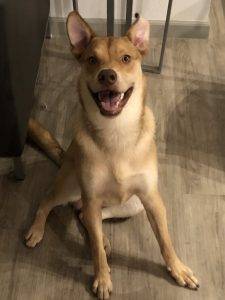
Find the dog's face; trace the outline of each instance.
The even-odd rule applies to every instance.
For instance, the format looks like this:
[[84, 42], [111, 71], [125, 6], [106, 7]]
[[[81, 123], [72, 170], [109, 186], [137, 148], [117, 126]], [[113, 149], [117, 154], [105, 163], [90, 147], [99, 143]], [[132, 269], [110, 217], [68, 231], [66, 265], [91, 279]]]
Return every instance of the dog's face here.
[[142, 74], [141, 69], [141, 64], [142, 56], [147, 52], [149, 33], [149, 22], [138, 18], [128, 31], [126, 36], [120, 38], [110, 37], [97, 37], [87, 23], [82, 19], [78, 13], [74, 11], [68, 15], [67, 26], [68, 34], [72, 48], [72, 51], [81, 64], [82, 70], [88, 90], [102, 115], [111, 117], [119, 114], [128, 101], [133, 92], [136, 87], [135, 85]]

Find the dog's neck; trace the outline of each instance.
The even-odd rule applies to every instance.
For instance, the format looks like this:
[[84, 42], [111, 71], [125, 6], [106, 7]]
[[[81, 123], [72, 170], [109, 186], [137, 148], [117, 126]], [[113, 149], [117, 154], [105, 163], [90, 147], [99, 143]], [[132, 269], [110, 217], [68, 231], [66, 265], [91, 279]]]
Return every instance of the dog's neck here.
[[[112, 150], [115, 148], [120, 150], [134, 145], [140, 135], [142, 127], [142, 119], [144, 111], [144, 106], [145, 88], [145, 84], [144, 77], [141, 77], [139, 81], [135, 83], [135, 86], [132, 94], [126, 105], [118, 116], [111, 118], [106, 117], [100, 114], [99, 110], [91, 96], [86, 84], [84, 80], [81, 79], [79, 82], [79, 88], [80, 100], [82, 107], [83, 120], [87, 130], [95, 141], [105, 148], [109, 148]], [[89, 103], [91, 107], [85, 107], [84, 105], [87, 101], [83, 101], [84, 97], [88, 98], [88, 103]]]

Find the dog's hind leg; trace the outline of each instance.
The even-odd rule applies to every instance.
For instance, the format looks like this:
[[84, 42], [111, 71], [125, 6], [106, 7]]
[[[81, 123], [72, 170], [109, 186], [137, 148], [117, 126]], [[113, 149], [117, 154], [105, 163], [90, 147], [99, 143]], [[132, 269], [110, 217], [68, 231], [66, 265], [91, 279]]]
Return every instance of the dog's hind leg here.
[[28, 232], [25, 236], [27, 246], [32, 248], [36, 246], [42, 239], [44, 234], [45, 224], [48, 216], [51, 210], [55, 207], [61, 205], [66, 204], [71, 201], [75, 201], [80, 199], [80, 191], [78, 186], [76, 183], [76, 177], [73, 168], [71, 168], [72, 163], [65, 162], [62, 167], [59, 171], [52, 193], [46, 198], [42, 201], [36, 213], [35, 219], [34, 219], [33, 223]]
[[42, 201], [36, 213], [36, 215], [32, 225], [29, 230], [25, 236], [26, 244], [27, 246], [32, 248], [36, 246], [43, 238], [46, 220], [51, 210], [56, 206], [62, 204], [62, 201], [60, 201], [53, 195], [55, 194], [50, 194], [49, 196]]
[[131, 197], [125, 202], [121, 204], [103, 208], [102, 211], [102, 218], [103, 220], [113, 218], [125, 218], [133, 216], [139, 213], [144, 210], [144, 208], [141, 202], [137, 196], [135, 195], [134, 195]]
[[[144, 210], [144, 208], [141, 202], [137, 196], [135, 194], [131, 197], [125, 202], [121, 204], [111, 206], [102, 208], [102, 220], [114, 218], [126, 218], [131, 217], [139, 213]], [[80, 200], [73, 204], [75, 210], [81, 210], [80, 217], [81, 219], [82, 217], [82, 201], [80, 198]]]
[[[102, 220], [113, 218], [125, 218], [133, 216], [139, 213], [144, 210], [144, 208], [141, 202], [137, 196], [133, 195], [133, 196], [129, 198], [126, 202], [121, 204], [102, 208]], [[108, 257], [110, 255], [111, 249], [110, 243], [107, 237], [103, 234], [103, 242], [105, 251]], [[75, 209], [77, 210], [81, 210], [79, 217], [82, 223], [83, 223], [82, 202], [81, 198], [80, 200], [75, 203], [77, 204], [73, 204]]]
[[29, 119], [28, 127], [28, 131], [27, 133], [28, 139], [32, 140], [37, 146], [45, 152], [47, 156], [59, 166], [61, 167], [64, 156], [64, 151], [57, 141], [50, 132], [43, 127], [38, 121], [31, 118]]

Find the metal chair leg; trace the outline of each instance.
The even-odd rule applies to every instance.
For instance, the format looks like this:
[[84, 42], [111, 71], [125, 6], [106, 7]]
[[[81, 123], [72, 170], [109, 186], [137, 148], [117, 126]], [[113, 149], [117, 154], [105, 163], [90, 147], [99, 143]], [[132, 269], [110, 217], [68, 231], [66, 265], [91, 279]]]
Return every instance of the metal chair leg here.
[[160, 57], [159, 66], [159, 73], [161, 73], [163, 63], [164, 55], [166, 44], [167, 39], [168, 35], [169, 25], [171, 13], [172, 5], [173, 0], [169, 0], [167, 11], [165, 26], [163, 37], [161, 53]]
[[127, 0], [126, 5], [126, 19], [125, 34], [131, 25], [132, 21], [133, 2], [133, 0]]
[[[159, 65], [155, 67], [156, 66], [152, 66], [144, 65], [142, 67], [143, 71], [160, 74], [162, 69], [164, 56], [166, 44], [168, 33], [170, 18], [171, 14], [172, 4], [173, 0], [169, 0], [168, 5], [166, 19], [164, 31], [163, 36], [163, 38], [161, 50], [159, 62]], [[130, 26], [132, 18], [132, 12], [133, 0], [127, 0], [126, 15], [126, 28], [128, 28]]]
[[78, 1], [74, 0], [72, 0], [73, 4], [73, 10], [79, 11], [78, 10]]
[[13, 159], [14, 167], [14, 178], [17, 180], [21, 181], [25, 179], [25, 172], [24, 167], [22, 162], [21, 157], [16, 157]]
[[164, 31], [163, 36], [163, 38], [161, 50], [159, 62], [159, 65], [156, 67], [152, 67], [147, 65], [143, 65], [143, 71], [155, 73], [160, 74], [162, 70], [163, 63], [165, 50], [168, 33], [170, 19], [171, 13], [172, 4], [173, 0], [169, 0], [168, 5], [166, 19]]
[[46, 31], [45, 38], [47, 39], [51, 39], [52, 38], [51, 27], [50, 22], [50, 18], [48, 18], [47, 26]]
[[114, 0], [107, 0], [107, 36], [113, 36], [114, 34]]

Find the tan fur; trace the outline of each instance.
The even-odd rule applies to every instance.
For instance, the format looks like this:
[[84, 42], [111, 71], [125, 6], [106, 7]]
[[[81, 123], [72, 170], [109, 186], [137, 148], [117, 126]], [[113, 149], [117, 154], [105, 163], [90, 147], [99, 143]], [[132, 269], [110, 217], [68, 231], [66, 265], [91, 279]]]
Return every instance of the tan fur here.
[[54, 161], [58, 166], [61, 166], [64, 155], [64, 151], [59, 144], [55, 139], [38, 121], [33, 119], [34, 118], [30, 118], [28, 124], [28, 131], [27, 133], [29, 138], [33, 141], [42, 149], [43, 149], [50, 159]]
[[[105, 208], [105, 216], [111, 217], [108, 207], [113, 206], [117, 209], [125, 207], [129, 210], [125, 203], [137, 205], [136, 213], [145, 208], [150, 222], [159, 244], [165, 262], [172, 275], [180, 285], [197, 289], [198, 283], [191, 270], [180, 261], [175, 252], [168, 232], [165, 208], [158, 191], [158, 178], [156, 146], [154, 141], [155, 125], [153, 114], [145, 104], [145, 79], [141, 70], [141, 54], [145, 51], [143, 44], [140, 49], [132, 44], [132, 38], [135, 34], [136, 22], [129, 31], [129, 35], [122, 38], [103, 38], [87, 35], [91, 39], [84, 51], [79, 40], [79, 48], [74, 50], [80, 61], [82, 68], [78, 86], [80, 98], [80, 103], [75, 115], [76, 123], [74, 130], [74, 138], [64, 158], [63, 164], [58, 174], [53, 191], [41, 204], [38, 210], [36, 218], [26, 237], [28, 246], [33, 247], [42, 239], [44, 232], [44, 226], [49, 213], [54, 206], [82, 199], [82, 221], [87, 229], [89, 234], [93, 254], [95, 277], [93, 289], [100, 299], [107, 299], [112, 289], [112, 285], [106, 255], [104, 248], [107, 243], [102, 231], [102, 216], [104, 219], [104, 206]], [[116, 71], [118, 78], [115, 84], [116, 88], [123, 91], [134, 85], [133, 91], [128, 101], [119, 115], [109, 118], [101, 114], [89, 91], [88, 86], [93, 90], [99, 90], [98, 73], [105, 68], [111, 68]], [[71, 42], [76, 43], [76, 34], [70, 32], [74, 26], [85, 26], [80, 20], [80, 16], [75, 12], [69, 15], [68, 28]], [[126, 53], [131, 56], [131, 61], [128, 66], [121, 62], [120, 57]], [[98, 63], [94, 65], [88, 65], [88, 57], [93, 55], [97, 57]], [[89, 32], [90, 28], [82, 27], [81, 34], [85, 31]]]

